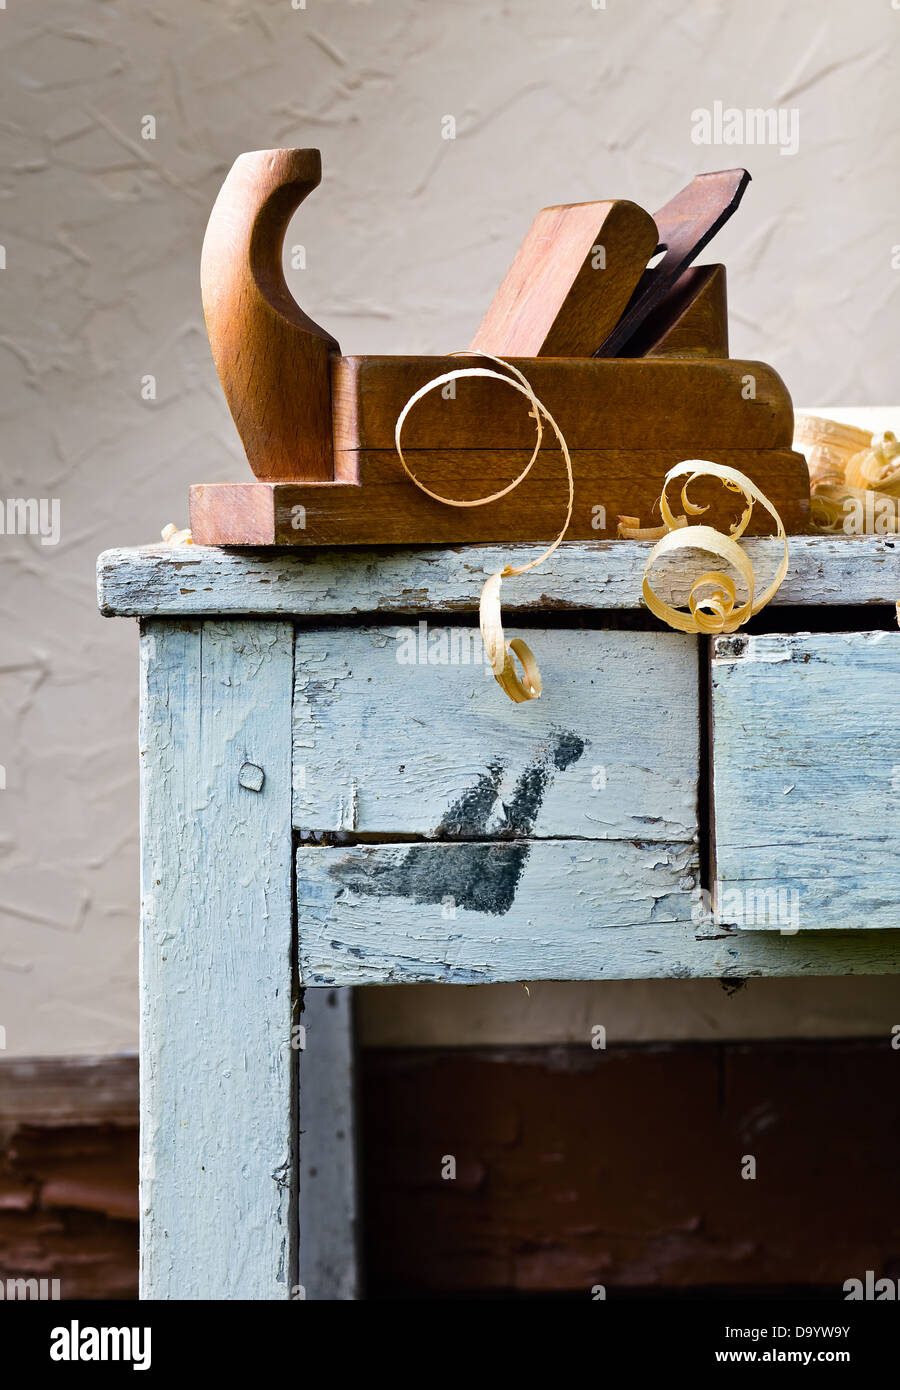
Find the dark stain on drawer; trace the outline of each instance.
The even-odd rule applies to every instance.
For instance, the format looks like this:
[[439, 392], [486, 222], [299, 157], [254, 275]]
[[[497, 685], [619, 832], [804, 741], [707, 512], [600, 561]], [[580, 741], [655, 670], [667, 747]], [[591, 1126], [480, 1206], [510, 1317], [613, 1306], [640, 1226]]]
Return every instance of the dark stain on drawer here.
[[442, 904], [450, 901], [454, 906], [491, 915], [503, 915], [512, 907], [519, 880], [530, 849], [529, 843], [492, 842], [488, 843], [459, 842], [451, 844], [417, 844], [407, 848], [401, 861], [392, 863], [369, 857], [339, 864], [332, 871], [344, 886], [363, 894], [380, 897], [400, 897], [424, 904]]
[[519, 775], [509, 802], [502, 803], [503, 818], [489, 843], [473, 842], [476, 836], [485, 836], [506, 768], [501, 760], [492, 761], [485, 772], [445, 812], [436, 830], [436, 838], [445, 844], [413, 844], [398, 862], [386, 862], [368, 856], [335, 865], [330, 872], [346, 887], [370, 896], [407, 898], [417, 903], [442, 904], [449, 901], [459, 907], [492, 915], [503, 915], [511, 909], [530, 847], [524, 839], [532, 830], [552, 776], [578, 760], [585, 750], [584, 739], [570, 731], [556, 733], [551, 741]]

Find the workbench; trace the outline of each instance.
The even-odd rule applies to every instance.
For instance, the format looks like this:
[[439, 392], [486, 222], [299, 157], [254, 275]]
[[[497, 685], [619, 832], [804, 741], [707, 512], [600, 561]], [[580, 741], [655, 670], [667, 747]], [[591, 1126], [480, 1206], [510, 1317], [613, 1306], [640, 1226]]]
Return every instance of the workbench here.
[[[142, 993], [142, 1296], [149, 1299], [357, 1297], [350, 988], [363, 984], [827, 975], [900, 970], [900, 700], [900, 639], [893, 606], [900, 595], [900, 537], [791, 537], [789, 572], [774, 601], [745, 631], [711, 640], [668, 631], [640, 608], [646, 542], [566, 543], [543, 565], [503, 585], [506, 635], [524, 634], [542, 667], [544, 696], [523, 706], [508, 702], [483, 663], [476, 611], [486, 575], [536, 552], [525, 546], [257, 552], [168, 545], [105, 552], [98, 565], [101, 612], [141, 619]], [[780, 543], [761, 538], [745, 544], [760, 575], [776, 567]]]

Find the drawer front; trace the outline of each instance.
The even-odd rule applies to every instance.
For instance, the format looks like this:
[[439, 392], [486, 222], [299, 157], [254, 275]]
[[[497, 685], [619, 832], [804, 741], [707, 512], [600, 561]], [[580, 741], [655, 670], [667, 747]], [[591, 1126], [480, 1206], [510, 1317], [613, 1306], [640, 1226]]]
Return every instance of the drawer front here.
[[[297, 884], [301, 972], [306, 983], [358, 983], [412, 979], [477, 980], [602, 977], [607, 969], [643, 974], [633, 956], [657, 950], [660, 931], [690, 927], [698, 869], [697, 787], [699, 757], [698, 654], [695, 640], [676, 634], [514, 627], [529, 642], [541, 666], [545, 693], [540, 700], [514, 706], [501, 692], [484, 664], [478, 628], [422, 624], [296, 632], [294, 717], [294, 823], [299, 836]], [[628, 967], [609, 963], [629, 955]]]
[[712, 660], [713, 781], [714, 797], [712, 870], [716, 919], [721, 925], [790, 934], [809, 929], [852, 930], [900, 927], [900, 688], [900, 632], [861, 632], [845, 634], [740, 635], [716, 640]]
[[409, 627], [350, 628], [296, 633], [294, 712], [294, 826], [299, 830], [334, 830], [447, 838], [517, 833], [535, 836], [691, 841], [697, 833], [698, 657], [694, 640], [680, 635], [614, 631], [513, 629], [530, 643], [541, 668], [545, 694], [539, 699], [516, 706], [502, 693], [485, 661], [478, 627], [448, 627], [422, 623]]

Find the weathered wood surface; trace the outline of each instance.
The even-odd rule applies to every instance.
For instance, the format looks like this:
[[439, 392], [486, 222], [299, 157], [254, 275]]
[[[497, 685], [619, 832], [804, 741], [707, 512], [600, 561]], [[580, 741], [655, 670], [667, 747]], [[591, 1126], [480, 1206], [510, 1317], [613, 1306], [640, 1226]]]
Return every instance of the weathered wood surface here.
[[[136, 1055], [5, 1057], [0, 1051], [0, 1170], [2, 1185], [0, 1212], [1, 1287], [8, 1299], [44, 1296], [69, 1300], [96, 1300], [95, 1309], [107, 1300], [135, 1300], [138, 1294], [138, 1059]], [[17, 1280], [47, 1280], [42, 1289], [12, 1286]], [[8, 1004], [10, 988], [3, 993], [3, 1005]]]
[[702, 920], [695, 849], [689, 845], [632, 844], [628, 842], [545, 841], [502, 843], [434, 843], [346, 848], [302, 846], [297, 850], [297, 893], [300, 969], [305, 983], [346, 985], [439, 982], [467, 984], [548, 979], [583, 980], [900, 973], [900, 931], [780, 934], [728, 931]]
[[[98, 560], [98, 601], [105, 616], [271, 615], [328, 617], [363, 613], [476, 612], [485, 578], [508, 562], [517, 564], [536, 556], [536, 546], [506, 546], [243, 553], [193, 546], [175, 547], [160, 545], [105, 551]], [[650, 542], [615, 541], [562, 545], [542, 566], [503, 584], [503, 606], [506, 613], [534, 610], [631, 610], [641, 608], [641, 580]], [[894, 604], [900, 596], [900, 541], [889, 537], [790, 536], [790, 569], [772, 603], [811, 606], [843, 604]], [[780, 542], [763, 538], [746, 541], [746, 548], [760, 579], [774, 572], [781, 554]], [[708, 557], [697, 562], [695, 574], [708, 567]], [[688, 585], [672, 588], [676, 599]]]
[[[689, 922], [698, 870], [696, 844], [559, 840], [446, 842], [359, 846], [352, 849], [301, 846], [297, 852], [298, 953], [303, 984], [375, 984], [429, 980], [473, 983], [512, 980], [602, 978], [617, 974], [623, 958], [641, 974], [637, 933], [644, 928], [662, 939], [666, 923]], [[654, 943], [647, 959], [656, 961], [664, 948]]]
[[[435, 500], [410, 482], [394, 449], [342, 455], [351, 479], [333, 483], [270, 481], [192, 485], [189, 497], [191, 533], [198, 544], [246, 546], [276, 545], [306, 548], [325, 545], [523, 543], [555, 540], [566, 514], [567, 492], [566, 469], [560, 452], [546, 444], [522, 484], [489, 506], [453, 507]], [[659, 524], [659, 499], [668, 471], [683, 459], [686, 449], [665, 444], [654, 448], [570, 450], [575, 496], [567, 537], [571, 542], [616, 538], [619, 516], [638, 516], [644, 525]], [[405, 458], [415, 477], [438, 494], [465, 501], [489, 496], [523, 474], [530, 451], [468, 449], [408, 451]], [[717, 462], [746, 474], [772, 502], [790, 534], [806, 530], [809, 516], [809, 478], [805, 457], [788, 449], [719, 448], [714, 451]], [[703, 520], [725, 531], [739, 518], [743, 502], [713, 479], [699, 479], [690, 489], [694, 503], [708, 508]], [[775, 522], [764, 508], [756, 507], [747, 534], [774, 534]], [[695, 445], [693, 457], [707, 457], [710, 451]]]
[[305, 1040], [300, 1059], [299, 1152], [299, 1282], [308, 1301], [356, 1300], [360, 1295], [359, 1230], [359, 1201], [357, 1176], [356, 1069], [353, 992], [340, 989], [306, 989], [301, 1020]]
[[135, 1125], [138, 1111], [138, 1063], [136, 1055], [116, 1055], [22, 1058], [14, 1057], [0, 1060], [0, 1126], [25, 1125], [63, 1128], [74, 1125]]
[[715, 860], [719, 919], [755, 930], [900, 928], [900, 702], [900, 631], [774, 636], [738, 636], [716, 640], [712, 665], [712, 688]]
[[290, 732], [293, 631], [287, 622], [174, 623], [148, 622], [142, 637], [141, 753], [142, 757], [141, 1129], [142, 1296], [151, 1299], [289, 1299], [296, 1274], [296, 1106], [292, 1058]]
[[507, 834], [598, 839], [691, 840], [696, 836], [699, 733], [697, 644], [693, 638], [673, 633], [529, 629], [528, 640], [541, 666], [545, 695], [521, 707], [499, 697], [477, 627], [443, 627], [423, 622], [411, 627], [344, 628], [298, 632], [295, 649], [294, 750], [294, 823], [299, 830], [484, 838]]
[[[686, 450], [679, 457], [701, 456], [711, 448], [791, 448], [794, 411], [788, 390], [776, 371], [762, 362], [731, 359], [705, 360], [511, 357], [562, 430], [570, 450], [670, 448]], [[332, 370], [336, 450], [393, 450], [396, 420], [411, 395], [437, 376], [480, 364], [465, 356], [368, 356], [334, 358]], [[403, 433], [409, 449], [531, 449], [536, 435], [526, 400], [516, 391], [490, 379], [457, 380], [453, 398], [435, 389], [416, 406]], [[744, 380], [752, 378], [752, 396]]]

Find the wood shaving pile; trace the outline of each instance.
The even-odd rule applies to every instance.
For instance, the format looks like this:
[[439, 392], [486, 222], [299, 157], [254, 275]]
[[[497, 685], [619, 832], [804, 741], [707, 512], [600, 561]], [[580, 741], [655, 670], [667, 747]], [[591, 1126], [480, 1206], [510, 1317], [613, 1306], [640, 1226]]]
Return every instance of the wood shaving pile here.
[[892, 534], [900, 532], [900, 442], [890, 430], [877, 434], [821, 417], [801, 415], [796, 418], [794, 447], [805, 454], [810, 472], [811, 493], [810, 530], [817, 533], [872, 534]]

